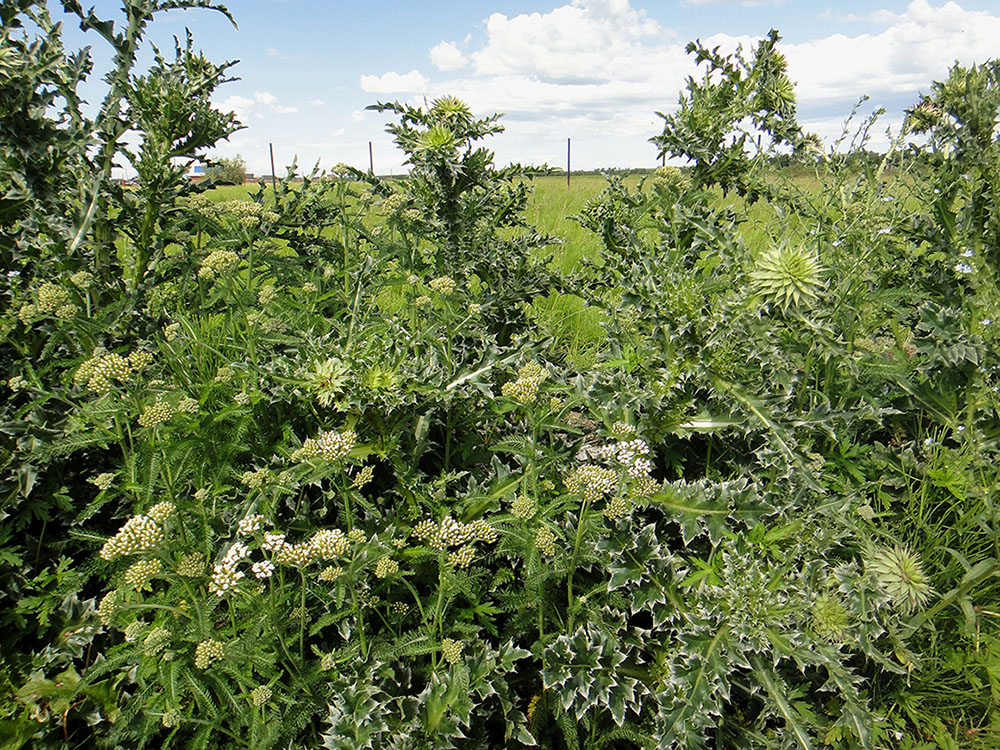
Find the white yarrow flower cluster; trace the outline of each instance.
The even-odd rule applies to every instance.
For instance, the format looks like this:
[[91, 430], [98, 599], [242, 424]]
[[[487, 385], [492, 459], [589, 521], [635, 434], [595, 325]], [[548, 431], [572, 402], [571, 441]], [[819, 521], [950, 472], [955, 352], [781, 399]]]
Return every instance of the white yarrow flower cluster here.
[[342, 432], [330, 431], [321, 433], [315, 438], [309, 438], [305, 440], [301, 448], [294, 452], [292, 456], [294, 460], [317, 458], [327, 461], [333, 461], [347, 456], [354, 447], [356, 440], [356, 433], [352, 430], [346, 430]]
[[114, 536], [106, 541], [99, 555], [106, 560], [111, 560], [116, 557], [150, 550], [163, 541], [164, 535], [162, 530], [153, 519], [145, 515], [131, 517]]
[[241, 519], [238, 524], [238, 530], [237, 532], [239, 536], [249, 536], [262, 529], [264, 518], [261, 514], [250, 514]]

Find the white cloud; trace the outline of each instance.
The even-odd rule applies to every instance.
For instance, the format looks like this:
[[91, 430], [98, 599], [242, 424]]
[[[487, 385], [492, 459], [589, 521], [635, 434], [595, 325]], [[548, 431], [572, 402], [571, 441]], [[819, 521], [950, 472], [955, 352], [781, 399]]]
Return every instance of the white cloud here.
[[317, 98], [308, 101], [307, 103], [311, 106], [319, 107], [324, 105], [324, 100]]
[[442, 71], [452, 71], [464, 67], [467, 61], [465, 57], [457, 45], [453, 42], [442, 41], [430, 50], [430, 59], [433, 65]]
[[390, 93], [421, 93], [428, 87], [428, 81], [418, 70], [414, 69], [405, 74], [401, 74], [394, 72], [388, 72], [381, 76], [369, 75], [362, 75], [360, 79], [361, 88], [366, 92], [379, 94]]
[[[548, 12], [507, 16], [497, 12], [485, 19], [485, 38], [476, 45], [471, 37], [460, 43], [442, 41], [430, 49], [430, 58], [440, 73], [428, 79], [418, 71], [361, 76], [361, 86], [367, 93], [393, 93], [422, 105], [424, 96], [457, 95], [479, 114], [505, 113], [506, 134], [490, 144], [500, 159], [560, 162], [565, 158], [565, 137], [573, 137], [574, 163], [582, 167], [652, 164], [656, 150], [645, 141], [663, 128], [654, 111], [671, 111], [687, 76], [696, 72], [692, 57], [684, 52], [686, 41], [660, 25], [639, 6], [640, 0], [572, 0]], [[886, 144], [885, 127], [899, 128], [900, 110], [947, 73], [956, 57], [964, 64], [986, 61], [1000, 53], [1000, 12], [967, 11], [954, 1], [933, 6], [929, 0], [913, 0], [902, 12], [892, 12], [872, 7], [867, 16], [842, 18], [826, 15], [832, 21], [864, 21], [864, 33], [837, 33], [793, 44], [782, 41], [778, 47], [788, 58], [788, 73], [796, 85], [801, 122], [831, 143], [840, 136], [846, 116], [861, 95], [871, 95], [873, 105], [887, 104], [890, 114], [872, 130], [874, 146]], [[732, 51], [739, 43], [749, 50], [757, 39], [718, 34], [702, 38], [706, 46]], [[750, 2], [758, 0], [689, 0], [697, 4]], [[365, 113], [355, 112], [350, 119], [360, 123]]]
[[800, 103], [855, 100], [862, 95], [870, 95], [874, 100], [891, 95], [912, 94], [915, 102], [915, 91], [928, 89], [932, 80], [942, 80], [956, 59], [965, 64], [982, 63], [1000, 53], [997, 40], [1000, 36], [1000, 17], [984, 11], [966, 11], [953, 1], [934, 8], [925, 0], [914, 0], [903, 13], [893, 14], [884, 11], [878, 14], [888, 26], [881, 34], [850, 36], [839, 34], [803, 43], [781, 46], [788, 59], [790, 77], [796, 81]]
[[293, 114], [299, 111], [297, 107], [293, 106], [277, 105], [272, 107], [272, 111], [278, 114]]
[[274, 103], [276, 99], [274, 95], [269, 92], [254, 92], [254, 97], [256, 101], [266, 105], [270, 105]]

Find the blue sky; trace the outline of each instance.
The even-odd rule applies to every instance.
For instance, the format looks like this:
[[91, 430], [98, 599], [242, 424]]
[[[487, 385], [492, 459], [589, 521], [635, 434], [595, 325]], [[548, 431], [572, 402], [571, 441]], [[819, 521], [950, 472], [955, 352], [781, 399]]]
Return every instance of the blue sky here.
[[[800, 122], [832, 144], [843, 129], [844, 120], [862, 94], [872, 97], [867, 107], [884, 106], [887, 112], [873, 131], [872, 147], [885, 146], [887, 128], [898, 128], [903, 111], [957, 60], [967, 65], [1000, 56], [1000, 0], [826, 2], [806, 0], [563, 0], [504, 2], [431, 2], [295, 0], [234, 0], [228, 4], [240, 27], [237, 31], [219, 14], [203, 10], [169, 12], [150, 27], [149, 40], [166, 50], [189, 27], [199, 47], [214, 61], [240, 60], [232, 72], [241, 79], [219, 89], [216, 104], [237, 113], [247, 127], [221, 146], [214, 155], [243, 155], [251, 172], [267, 172], [267, 143], [274, 143], [279, 174], [297, 156], [300, 167], [331, 167], [339, 161], [367, 168], [369, 140], [374, 144], [376, 172], [402, 171], [402, 157], [384, 131], [386, 117], [363, 109], [376, 101], [400, 100], [414, 103], [450, 93], [467, 100], [477, 114], [505, 113], [506, 132], [491, 141], [499, 162], [563, 164], [566, 138], [572, 137], [575, 168], [651, 166], [656, 152], [647, 139], [662, 128], [654, 112], [673, 109], [685, 78], [695, 70], [682, 48], [694, 37], [729, 50], [740, 43], [749, 46], [773, 27], [780, 30], [792, 80], [797, 83]], [[67, 27], [67, 46], [93, 45], [98, 72], [106, 69], [108, 55], [101, 40]], [[97, 15], [120, 19], [118, 2], [95, 0]], [[96, 75], [85, 91], [88, 99], [99, 102], [103, 88]]]

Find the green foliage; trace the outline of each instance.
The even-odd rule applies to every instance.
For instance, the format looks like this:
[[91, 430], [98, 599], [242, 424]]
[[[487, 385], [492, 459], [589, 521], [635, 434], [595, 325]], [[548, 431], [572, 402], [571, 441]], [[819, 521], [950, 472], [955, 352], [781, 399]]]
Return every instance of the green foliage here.
[[245, 160], [238, 154], [236, 157], [223, 157], [213, 162], [211, 166], [206, 170], [206, 178], [215, 185], [242, 185], [245, 179], [246, 171]]
[[[498, 115], [481, 119], [452, 97], [420, 107], [378, 103], [413, 170], [408, 181], [384, 181], [346, 166], [213, 201], [184, 180], [186, 166], [238, 125], [208, 103], [230, 67], [207, 62], [188, 41], [139, 76], [131, 70], [144, 27], [160, 9], [210, 5], [129, 0], [125, 29], [68, 5], [116, 51], [110, 94], [94, 123], [74, 119], [71, 95], [87, 66], [65, 57], [41, 7], [27, 1], [4, 11], [2, 102], [26, 130], [5, 148], [3, 250], [18, 269], [3, 278], [0, 350], [9, 397], [0, 402], [0, 568], [3, 584], [0, 738], [10, 747], [645, 748], [836, 748], [995, 747], [997, 725], [997, 435], [996, 290], [989, 232], [996, 209], [989, 171], [996, 155], [993, 69], [956, 70], [935, 92], [925, 155], [814, 161], [816, 191], [772, 175], [738, 124], [746, 118], [775, 144], [801, 145], [775, 32], [747, 59], [692, 47], [710, 70], [668, 122], [660, 147], [696, 161], [690, 169], [663, 168], [640, 182], [616, 178], [574, 218], [599, 252], [570, 265], [525, 218], [529, 168], [496, 169], [481, 140], [500, 131]], [[126, 156], [141, 175], [136, 190], [118, 190], [106, 178], [114, 155]], [[119, 142], [122, 126], [142, 134], [136, 151]], [[29, 158], [46, 147], [64, 170]]]

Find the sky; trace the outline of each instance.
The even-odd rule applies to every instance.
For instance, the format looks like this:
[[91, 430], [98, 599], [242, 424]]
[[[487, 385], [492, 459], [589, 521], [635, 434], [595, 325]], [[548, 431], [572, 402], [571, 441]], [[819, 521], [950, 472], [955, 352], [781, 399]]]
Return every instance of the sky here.
[[[214, 62], [238, 60], [231, 73], [240, 79], [219, 88], [213, 101], [219, 109], [235, 112], [245, 126], [210, 154], [215, 157], [241, 155], [254, 174], [270, 173], [268, 146], [273, 143], [278, 175], [296, 158], [300, 170], [328, 169], [341, 162], [368, 169], [370, 141], [377, 174], [405, 171], [404, 157], [384, 129], [392, 116], [364, 109], [375, 102], [399, 101], [419, 105], [443, 95], [457, 95], [480, 117], [502, 112], [506, 131], [487, 142], [499, 163], [566, 165], [566, 139], [571, 137], [573, 169], [656, 166], [657, 151], [647, 139], [663, 131], [658, 112], [672, 112], [688, 76], [697, 71], [684, 46], [693, 38], [729, 52], [741, 44], [748, 50], [772, 28], [779, 30], [791, 80], [796, 84], [799, 120], [805, 130], [821, 135], [830, 150], [844, 133], [846, 120], [863, 95], [862, 116], [881, 106], [887, 111], [871, 130], [870, 148], [883, 150], [902, 122], [903, 111], [957, 62], [967, 66], [1000, 56], [1000, 0], [843, 0], [837, 3], [821, 0], [439, 0], [433, 3], [389, 0], [229, 0], [237, 29], [221, 14], [203, 9], [165, 12], [149, 27], [148, 41], [166, 51], [190, 28], [197, 46]], [[108, 46], [93, 34], [84, 34], [67, 18], [66, 47], [92, 46], [98, 73], [108, 70]], [[98, 16], [121, 21], [120, 4], [111, 0], [91, 0]], [[88, 101], [99, 103], [105, 87], [96, 74], [83, 90]], [[140, 67], [150, 62], [149, 45], [140, 58]]]

